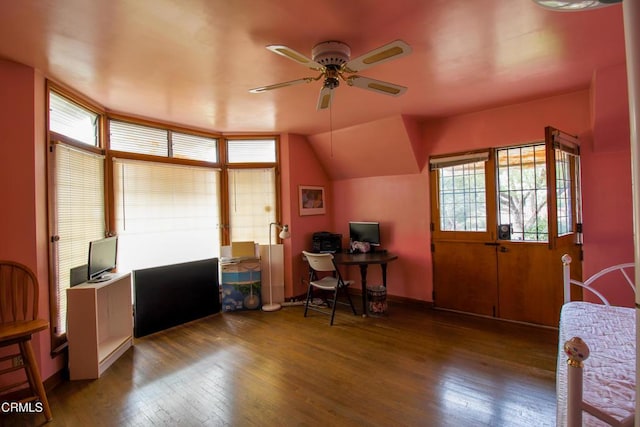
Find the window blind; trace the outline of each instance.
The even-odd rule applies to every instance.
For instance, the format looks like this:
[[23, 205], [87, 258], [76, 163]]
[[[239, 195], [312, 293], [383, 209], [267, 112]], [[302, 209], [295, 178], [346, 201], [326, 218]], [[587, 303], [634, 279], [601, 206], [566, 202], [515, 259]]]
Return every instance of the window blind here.
[[431, 158], [430, 161], [430, 169], [432, 170], [444, 168], [454, 166], [479, 162], [486, 162], [489, 157], [489, 152], [479, 152], [477, 153], [472, 153], [457, 155], [443, 157]]
[[83, 143], [94, 146], [98, 146], [98, 121], [99, 115], [72, 102], [53, 91], [49, 91], [49, 130], [69, 137]]
[[55, 333], [59, 335], [66, 333], [66, 289], [70, 287], [70, 269], [88, 263], [88, 243], [93, 240], [105, 237], [104, 194], [104, 158], [100, 156], [63, 145], [57, 144], [54, 151], [55, 207], [57, 218], [55, 233], [57, 237], [54, 247], [58, 270], [56, 292], [56, 299], [58, 308]]
[[219, 256], [220, 236], [219, 230], [220, 214], [219, 191], [219, 171], [209, 168], [185, 166], [161, 163], [114, 159], [114, 185], [116, 228], [119, 238], [118, 265], [123, 271], [209, 258]]
[[110, 149], [134, 153], [153, 155], [165, 157], [169, 156], [168, 145], [168, 130], [113, 120], [109, 120]]
[[[259, 169], [229, 169], [230, 231], [231, 241], [252, 241], [265, 245], [269, 243], [269, 224], [276, 221], [275, 168], [263, 168]], [[277, 241], [273, 238], [272, 242]]]
[[227, 140], [228, 163], [276, 163], [276, 139], [235, 139], [233, 140]]
[[171, 136], [172, 146], [172, 157], [213, 162], [218, 162], [217, 139], [188, 134], [172, 132]]

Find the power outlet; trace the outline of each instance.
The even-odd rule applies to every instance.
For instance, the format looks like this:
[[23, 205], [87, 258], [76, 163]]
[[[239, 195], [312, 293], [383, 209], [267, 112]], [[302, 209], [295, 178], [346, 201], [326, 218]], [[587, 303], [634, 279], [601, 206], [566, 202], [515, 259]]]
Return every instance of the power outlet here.
[[14, 356], [12, 359], [12, 366], [15, 367], [21, 366], [24, 365], [24, 361], [22, 357], [23, 356], [17, 355], [19, 356]]

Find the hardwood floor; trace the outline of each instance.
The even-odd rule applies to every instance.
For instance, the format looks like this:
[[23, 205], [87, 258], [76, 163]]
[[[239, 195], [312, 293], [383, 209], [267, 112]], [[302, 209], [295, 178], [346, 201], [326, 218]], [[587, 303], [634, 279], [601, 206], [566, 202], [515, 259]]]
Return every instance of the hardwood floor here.
[[[388, 316], [380, 318], [354, 316], [338, 306], [334, 327], [328, 326], [328, 317], [315, 313], [303, 319], [303, 307], [287, 307], [273, 314], [257, 311], [220, 314], [142, 338], [98, 380], [65, 382], [48, 393], [54, 420], [47, 426], [272, 426], [555, 426], [555, 367], [558, 331], [415, 307], [409, 304], [390, 303]], [[44, 418], [41, 414], [6, 415], [0, 424], [8, 426], [42, 425]]]

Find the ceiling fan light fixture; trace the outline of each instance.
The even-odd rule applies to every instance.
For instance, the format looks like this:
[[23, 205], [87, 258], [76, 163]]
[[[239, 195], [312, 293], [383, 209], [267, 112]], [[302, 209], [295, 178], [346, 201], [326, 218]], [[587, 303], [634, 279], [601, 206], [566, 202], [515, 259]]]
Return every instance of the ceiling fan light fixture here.
[[351, 51], [349, 46], [344, 43], [336, 41], [325, 41], [314, 46], [312, 50], [312, 60], [326, 67], [333, 66], [338, 67], [350, 60]]
[[576, 11], [599, 8], [620, 2], [623, 0], [533, 0], [535, 3], [544, 8], [559, 11]]

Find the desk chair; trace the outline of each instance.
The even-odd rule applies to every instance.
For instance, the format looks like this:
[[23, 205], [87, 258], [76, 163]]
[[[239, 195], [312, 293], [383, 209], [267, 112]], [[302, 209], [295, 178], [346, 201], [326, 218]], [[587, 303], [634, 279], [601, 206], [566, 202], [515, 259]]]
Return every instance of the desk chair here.
[[[38, 297], [39, 291], [37, 278], [29, 268], [21, 264], [9, 261], [0, 261], [0, 348], [16, 344], [20, 352], [0, 357], [0, 376], [24, 369], [27, 379], [0, 386], [0, 396], [12, 391], [20, 393], [19, 389], [27, 383], [32, 396], [20, 400], [24, 403], [40, 400], [46, 421], [53, 419], [31, 344], [31, 338], [33, 334], [48, 328], [49, 324], [46, 320], [37, 319], [38, 311]], [[12, 367], [12, 360], [20, 355], [24, 364]]]
[[[336, 307], [338, 304], [349, 305], [354, 315], [357, 314], [349, 294], [347, 288], [352, 282], [343, 280], [339, 271], [334, 261], [333, 255], [329, 253], [320, 254], [303, 251], [303, 253], [309, 263], [310, 269], [309, 283], [308, 288], [304, 315], [306, 318], [309, 309], [331, 316], [330, 325], [333, 325]], [[316, 288], [325, 291], [333, 291], [333, 298], [326, 301], [330, 304], [331, 312], [316, 307], [310, 306], [310, 302], [313, 298], [313, 289]], [[346, 297], [349, 303], [338, 301], [338, 293], [342, 292]], [[319, 280], [316, 272], [325, 273], [331, 272], [332, 275], [323, 277]]]

